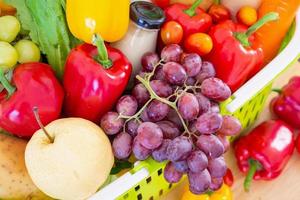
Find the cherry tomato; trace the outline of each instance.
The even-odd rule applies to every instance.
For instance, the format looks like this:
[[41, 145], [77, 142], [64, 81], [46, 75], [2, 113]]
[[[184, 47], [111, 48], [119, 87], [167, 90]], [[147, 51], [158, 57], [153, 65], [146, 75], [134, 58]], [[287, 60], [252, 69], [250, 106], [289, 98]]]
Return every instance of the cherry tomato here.
[[174, 44], [179, 44], [181, 41], [183, 37], [183, 29], [181, 25], [175, 21], [170, 21], [166, 23], [165, 23], [162, 28], [161, 31], [161, 38], [163, 42], [165, 45]]
[[194, 33], [196, 34], [192, 34], [186, 38], [184, 45], [185, 49], [188, 53], [196, 53], [200, 55], [200, 56], [208, 54], [212, 50], [213, 46], [213, 43], [211, 38], [208, 34], [202, 33]]
[[300, 133], [299, 133], [296, 140], [296, 148], [299, 154], [300, 152]]
[[243, 24], [247, 26], [251, 26], [252, 25], [256, 22], [258, 18], [256, 9], [252, 7], [248, 6], [245, 6], [243, 7], [239, 10], [237, 14], [237, 18], [238, 22]]
[[223, 176], [224, 183], [230, 187], [232, 186], [234, 182], [234, 178], [231, 170], [228, 168], [226, 173], [224, 177]]
[[208, 13], [212, 18], [213, 22], [216, 23], [216, 24], [222, 22], [220, 21], [224, 21], [230, 19], [230, 11], [224, 6], [220, 4], [213, 4], [209, 9]]

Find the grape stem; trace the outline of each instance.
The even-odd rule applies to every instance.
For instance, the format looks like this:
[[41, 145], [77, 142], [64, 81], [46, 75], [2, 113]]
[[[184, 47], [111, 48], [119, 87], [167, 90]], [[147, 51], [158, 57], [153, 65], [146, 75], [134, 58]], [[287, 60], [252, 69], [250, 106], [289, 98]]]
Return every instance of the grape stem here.
[[137, 75], [136, 78], [143, 84], [150, 94], [150, 100], [156, 99], [157, 100], [167, 105], [176, 111], [176, 112], [179, 117], [184, 128], [187, 133], [191, 134], [184, 120], [178, 110], [176, 106], [176, 102], [172, 102], [166, 99], [160, 97], [155, 93], [150, 85], [149, 81], [142, 78], [141, 76]]

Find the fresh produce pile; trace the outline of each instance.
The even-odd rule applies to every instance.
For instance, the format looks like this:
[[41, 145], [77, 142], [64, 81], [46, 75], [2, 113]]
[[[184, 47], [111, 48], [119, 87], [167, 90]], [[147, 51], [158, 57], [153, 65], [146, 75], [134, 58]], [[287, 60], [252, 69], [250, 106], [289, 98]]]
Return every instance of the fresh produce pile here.
[[225, 136], [234, 136], [241, 132], [241, 125], [238, 120], [231, 116], [221, 116], [218, 104], [231, 96], [230, 88], [222, 81], [215, 77], [215, 71], [213, 66], [210, 62], [202, 61], [201, 57], [195, 53], [185, 54], [179, 45], [172, 44], [165, 47], [159, 56], [155, 53], [148, 52], [141, 59], [143, 70], [136, 78], [136, 83], [130, 94], [122, 96], [116, 103], [115, 111], [109, 112], [102, 117], [100, 125], [108, 135], [115, 135], [112, 145], [115, 157], [119, 159], [127, 159], [132, 152], [138, 160], [144, 160], [151, 156], [158, 162], [169, 161], [164, 171], [165, 179], [170, 183], [178, 183], [184, 173], [188, 174], [191, 191], [196, 194], [202, 194], [209, 190], [213, 191], [219, 189], [223, 183], [223, 178], [227, 169], [223, 155], [230, 145]]
[[[185, 191], [186, 198], [233, 199], [229, 188], [233, 181], [232, 175], [226, 164], [223, 156], [230, 146], [229, 138], [238, 135], [242, 129], [241, 123], [231, 115], [221, 115], [220, 104], [230, 98], [232, 94], [266, 65], [279, 52], [279, 45], [291, 24], [300, 0], [279, 0], [271, 3], [276, 7], [269, 7], [270, 0], [256, 1], [249, 5], [233, 0], [212, 1], [208, 0], [156, 0], [152, 2], [138, 1], [132, 3], [128, 0], [101, 1], [97, 0], [78, 1], [68, 0], [0, 0], [0, 81], [1, 85], [0, 100], [0, 199], [87, 199], [108, 183], [114, 175], [125, 169], [130, 169], [136, 160], [145, 160], [151, 157], [156, 161], [165, 163], [164, 176], [169, 183], [178, 183], [186, 173], [190, 186]], [[291, 156], [294, 146], [292, 129], [282, 121], [271, 121], [260, 126], [247, 136], [237, 141], [235, 151], [241, 171], [248, 172], [244, 188], [249, 188], [252, 179], [270, 179], [278, 176]], [[292, 113], [298, 109], [293, 98], [298, 99], [296, 92], [299, 80], [295, 77], [274, 102], [274, 113], [298, 128], [299, 116]], [[273, 143], [285, 129], [282, 151], [275, 152]], [[252, 146], [252, 140], [258, 143]]]

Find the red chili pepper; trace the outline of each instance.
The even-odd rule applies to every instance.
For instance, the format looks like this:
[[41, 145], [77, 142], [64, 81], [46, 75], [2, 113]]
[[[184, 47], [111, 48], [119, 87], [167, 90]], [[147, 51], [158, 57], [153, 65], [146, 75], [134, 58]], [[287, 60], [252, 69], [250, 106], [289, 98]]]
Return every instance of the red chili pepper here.
[[170, 5], [170, 0], [152, 0], [153, 3], [162, 8], [165, 8]]
[[293, 152], [294, 148], [294, 136], [291, 127], [284, 122], [280, 120], [271, 120], [262, 123], [247, 135], [241, 138], [236, 142], [234, 146], [235, 154], [238, 164], [239, 169], [243, 172], [248, 174], [245, 180], [244, 185], [246, 191], [249, 189], [252, 179], [258, 180], [262, 179], [267, 180], [271, 180], [279, 176], [289, 160]]
[[196, 0], [192, 6], [190, 6], [178, 3], [174, 4], [170, 6], [165, 9], [166, 21], [176, 21], [182, 26], [184, 33], [185, 38], [191, 34], [201, 32], [207, 32], [211, 26], [212, 24], [212, 18], [203, 10], [199, 7], [198, 7], [202, 1], [203, 0]]
[[262, 68], [263, 64], [263, 51], [260, 46], [255, 40], [254, 32], [266, 23], [270, 21], [278, 19], [278, 13], [269, 13], [256, 23], [247, 30], [247, 27], [243, 25], [235, 23], [229, 20], [223, 22], [212, 27], [209, 33], [213, 41], [214, 47], [210, 54], [205, 58], [210, 61], [214, 64], [217, 73], [217, 77], [221, 79], [228, 84], [233, 92], [235, 91]]
[[298, 133], [298, 135], [296, 139], [296, 148], [299, 154], [300, 152], [300, 133]]
[[293, 77], [289, 82], [281, 91], [279, 91], [280, 95], [279, 96], [275, 98], [271, 105], [272, 105], [272, 109], [274, 114], [276, 114], [279, 118], [292, 126], [296, 128], [300, 128], [300, 77]]
[[54, 120], [59, 118], [63, 102], [64, 93], [62, 88], [55, 76], [54, 73], [49, 65], [41, 63], [28, 63], [19, 65], [14, 71], [12, 79], [13, 85], [11, 85], [5, 77], [3, 71], [0, 69], [0, 81], [6, 90], [1, 94], [0, 105], [0, 127], [9, 132], [20, 137], [24, 137], [29, 138], [40, 128], [34, 117], [33, 110], [34, 106], [38, 108], [41, 121], [45, 125]]
[[223, 21], [228, 20], [229, 20], [231, 15], [230, 16], [230, 11], [224, 6], [220, 4], [213, 4], [209, 9], [208, 14], [211, 16], [214, 23], [217, 24]]
[[98, 47], [88, 44], [80, 45], [71, 51], [66, 61], [64, 78], [63, 83], [66, 94], [66, 98], [64, 108], [67, 115], [72, 116], [81, 117], [95, 122], [99, 122], [101, 116], [111, 109], [126, 88], [132, 69], [131, 65], [125, 56], [120, 51], [109, 46], [106, 46], [101, 38], [97, 36], [95, 40], [95, 45]]
[[232, 186], [234, 182], [234, 178], [231, 170], [228, 168], [226, 173], [224, 177], [223, 176], [224, 183], [230, 187]]

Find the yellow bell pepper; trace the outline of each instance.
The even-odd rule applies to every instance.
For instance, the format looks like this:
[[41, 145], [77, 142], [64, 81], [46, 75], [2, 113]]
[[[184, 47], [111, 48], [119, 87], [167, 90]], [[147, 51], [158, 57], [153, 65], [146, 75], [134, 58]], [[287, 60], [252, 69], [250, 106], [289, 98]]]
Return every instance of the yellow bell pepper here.
[[74, 36], [88, 43], [92, 43], [93, 35], [98, 33], [106, 42], [114, 42], [121, 39], [127, 31], [129, 22], [129, 12], [130, 0], [66, 0], [66, 13], [68, 25], [71, 32]]
[[232, 194], [230, 187], [225, 184], [223, 184], [223, 185], [219, 190], [215, 192], [210, 195], [207, 194], [197, 195], [194, 194], [189, 191], [188, 187], [185, 188], [183, 195], [181, 199], [182, 200], [231, 200], [233, 199]]

